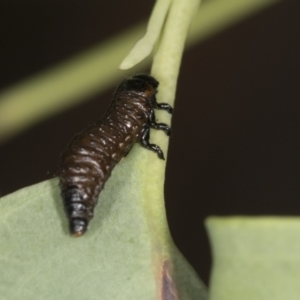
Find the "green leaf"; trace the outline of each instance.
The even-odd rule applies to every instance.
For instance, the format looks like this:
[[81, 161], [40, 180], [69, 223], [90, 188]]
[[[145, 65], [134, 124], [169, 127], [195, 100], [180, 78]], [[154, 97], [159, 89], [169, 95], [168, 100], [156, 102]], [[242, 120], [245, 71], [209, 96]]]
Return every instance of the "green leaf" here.
[[210, 300], [280, 300], [284, 299], [295, 300], [299, 300], [300, 290], [300, 241], [299, 237], [300, 227], [300, 218], [292, 217], [213, 217], [208, 219], [206, 223], [211, 241], [213, 253], [213, 267], [210, 285]]
[[195, 273], [175, 247], [169, 233], [160, 188], [152, 188], [161, 179], [160, 174], [150, 173], [153, 179], [146, 184], [142, 183], [146, 168], [154, 168], [163, 163], [153, 153], [135, 146], [131, 152], [114, 170], [99, 198], [99, 202], [87, 233], [83, 237], [77, 238], [69, 237], [67, 219], [64, 213], [57, 178], [25, 188], [5, 197], [0, 200], [1, 221], [0, 226], [0, 291], [1, 299], [70, 299], [74, 300], [113, 299], [207, 299], [206, 289]]

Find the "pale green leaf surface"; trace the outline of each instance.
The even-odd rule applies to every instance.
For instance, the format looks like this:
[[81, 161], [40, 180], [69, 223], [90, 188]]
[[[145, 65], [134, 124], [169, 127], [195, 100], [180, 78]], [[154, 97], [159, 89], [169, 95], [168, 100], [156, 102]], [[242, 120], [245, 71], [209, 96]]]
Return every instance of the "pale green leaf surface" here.
[[[159, 189], [142, 184], [140, 176], [144, 169], [152, 165], [165, 163], [156, 158], [154, 154], [137, 146], [114, 170], [112, 176], [100, 196], [98, 205], [88, 231], [83, 237], [73, 238], [69, 236], [67, 220], [64, 213], [57, 178], [18, 191], [0, 200], [0, 291], [1, 299], [70, 299], [74, 300], [113, 299], [161, 299], [162, 269], [163, 263], [167, 261], [172, 272], [172, 276], [181, 299], [206, 299], [206, 289], [192, 269], [174, 246], [168, 231], [164, 211], [161, 207], [162, 199], [157, 203], [155, 199], [161, 197]], [[157, 214], [155, 219], [150, 219], [153, 213]]]
[[294, 217], [212, 217], [207, 220], [206, 224], [211, 242], [213, 255], [213, 266], [210, 284], [210, 300], [280, 300], [284, 299], [295, 300], [299, 300], [300, 290], [300, 241], [299, 237], [300, 227], [300, 218]]

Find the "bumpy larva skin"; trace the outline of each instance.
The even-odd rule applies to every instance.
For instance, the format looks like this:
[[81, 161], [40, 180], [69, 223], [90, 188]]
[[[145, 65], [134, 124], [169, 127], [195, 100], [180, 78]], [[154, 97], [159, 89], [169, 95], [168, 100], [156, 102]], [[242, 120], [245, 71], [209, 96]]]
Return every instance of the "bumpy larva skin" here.
[[154, 78], [148, 75], [140, 74], [132, 77], [123, 81], [116, 91], [110, 107], [102, 119], [76, 135], [62, 155], [60, 166], [60, 187], [66, 213], [69, 220], [70, 233], [74, 236], [81, 236], [86, 232], [89, 222], [93, 217], [93, 212], [96, 205], [100, 191], [102, 190], [114, 167], [130, 150], [134, 143], [140, 142], [142, 146], [157, 153], [159, 158], [164, 159], [162, 150], [156, 145], [149, 143], [149, 136], [150, 128], [162, 130], [169, 136], [171, 131], [168, 125], [161, 123], [156, 123], [155, 118], [154, 109], [162, 109], [172, 113], [172, 107], [165, 103], [157, 103], [155, 96], [157, 91], [158, 83]]

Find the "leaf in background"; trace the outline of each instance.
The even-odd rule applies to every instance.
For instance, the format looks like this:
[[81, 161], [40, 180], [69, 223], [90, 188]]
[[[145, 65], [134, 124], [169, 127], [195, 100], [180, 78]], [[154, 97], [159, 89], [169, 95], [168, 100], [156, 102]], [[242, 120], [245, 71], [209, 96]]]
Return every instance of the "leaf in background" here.
[[213, 267], [210, 285], [210, 300], [271, 300], [280, 300], [284, 299], [295, 300], [299, 300], [300, 290], [300, 241], [299, 237], [300, 227], [300, 219], [296, 217], [212, 217], [207, 220], [206, 224], [211, 242], [213, 255]]

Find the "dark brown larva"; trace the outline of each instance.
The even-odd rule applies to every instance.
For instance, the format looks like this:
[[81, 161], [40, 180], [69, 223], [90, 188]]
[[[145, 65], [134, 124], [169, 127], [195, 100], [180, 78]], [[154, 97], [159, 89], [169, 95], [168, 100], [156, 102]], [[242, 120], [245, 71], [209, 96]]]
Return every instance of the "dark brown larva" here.
[[75, 136], [61, 157], [60, 170], [60, 181], [61, 193], [66, 213], [69, 220], [70, 233], [74, 236], [81, 236], [86, 232], [89, 222], [93, 217], [93, 212], [96, 205], [100, 191], [102, 190], [114, 167], [130, 150], [134, 143], [139, 142], [144, 147], [157, 153], [159, 159], [164, 159], [163, 153], [159, 146], [149, 143], [149, 138], [150, 128], [162, 130], [169, 136], [171, 131], [168, 125], [161, 123], [156, 123], [154, 109], [162, 109], [172, 114], [172, 107], [165, 103], [157, 103], [155, 97], [159, 83], [152, 77], [141, 73], [123, 81], [117, 89], [110, 106], [104, 117]]

